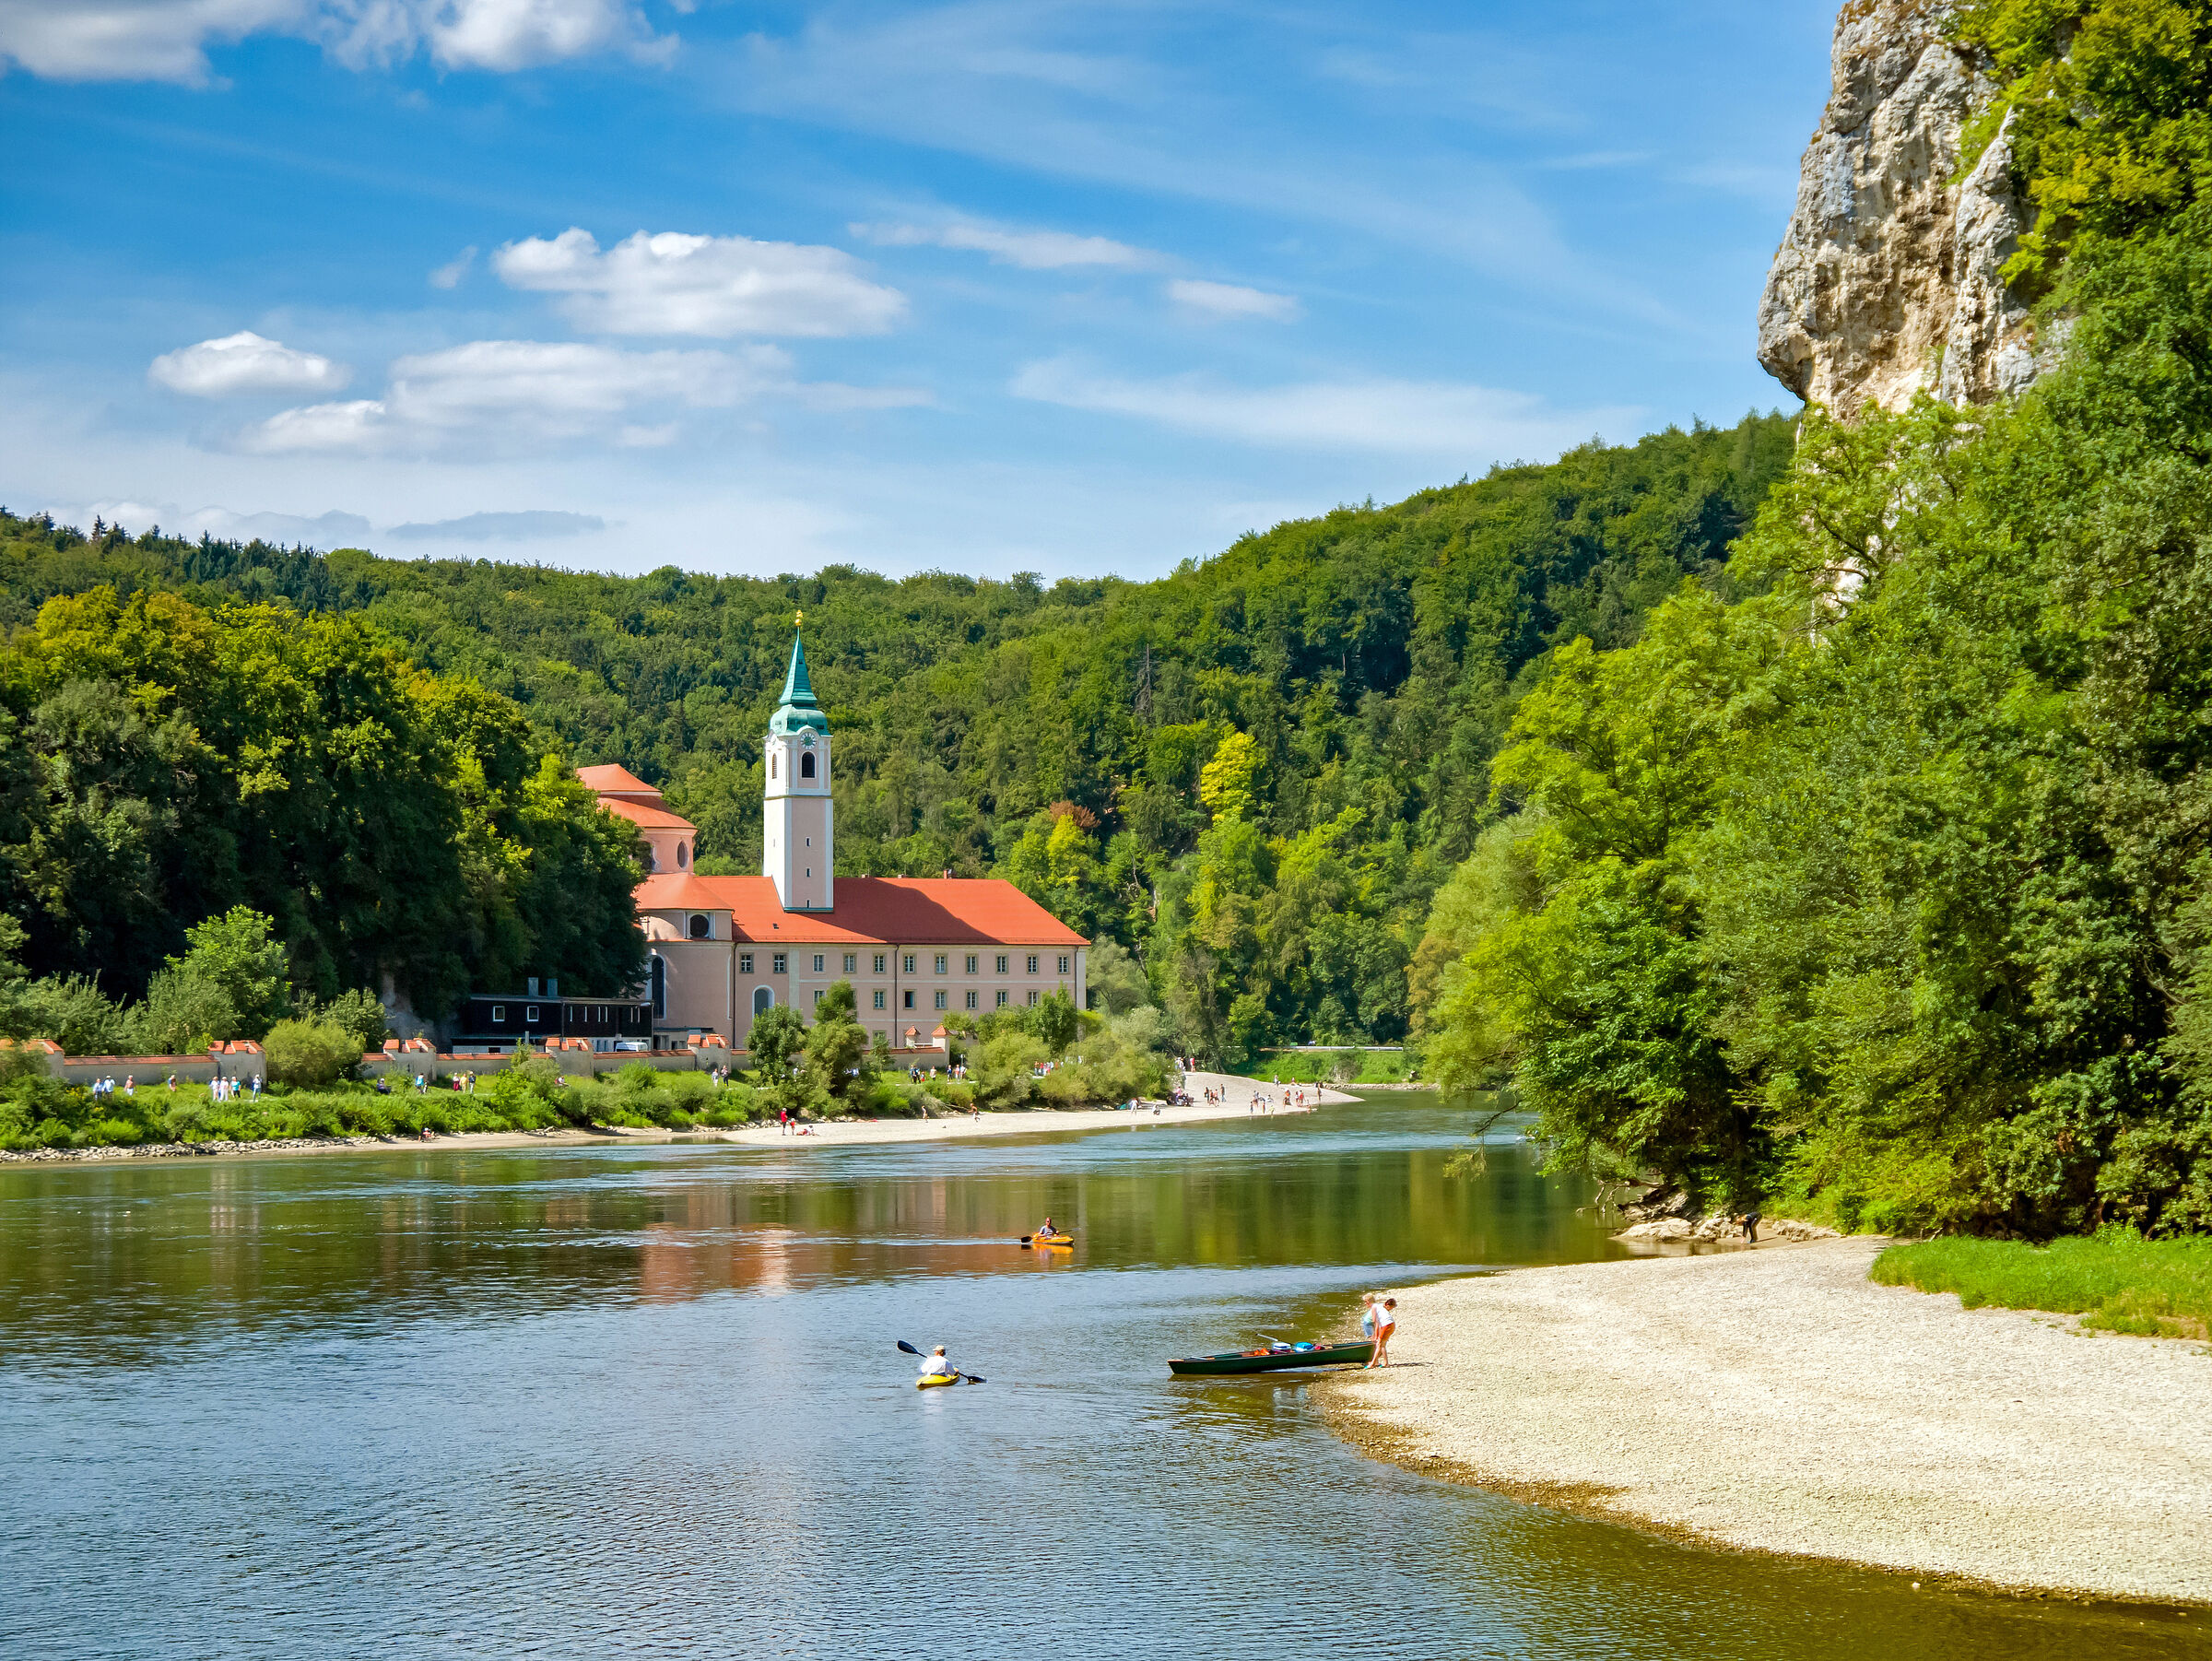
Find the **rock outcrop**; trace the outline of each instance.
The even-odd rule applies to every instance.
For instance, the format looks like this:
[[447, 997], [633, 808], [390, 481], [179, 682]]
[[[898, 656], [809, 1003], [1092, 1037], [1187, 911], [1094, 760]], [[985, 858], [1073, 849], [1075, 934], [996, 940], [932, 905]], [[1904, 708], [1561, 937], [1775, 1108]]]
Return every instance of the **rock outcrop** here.
[[2012, 184], [2009, 146], [2002, 135], [1956, 185], [1961, 128], [1999, 89], [1989, 67], [1973, 51], [1946, 39], [1956, 7], [1947, 0], [1850, 0], [1840, 16], [1832, 51], [1833, 93], [1803, 161], [1795, 210], [1771, 271], [1759, 309], [1759, 361], [1794, 393], [1847, 418], [1866, 403], [1899, 409], [1924, 388], [1959, 404], [1983, 403], [2027, 386], [2037, 368], [2025, 310], [2006, 291], [1997, 272], [2014, 250], [2025, 218]]

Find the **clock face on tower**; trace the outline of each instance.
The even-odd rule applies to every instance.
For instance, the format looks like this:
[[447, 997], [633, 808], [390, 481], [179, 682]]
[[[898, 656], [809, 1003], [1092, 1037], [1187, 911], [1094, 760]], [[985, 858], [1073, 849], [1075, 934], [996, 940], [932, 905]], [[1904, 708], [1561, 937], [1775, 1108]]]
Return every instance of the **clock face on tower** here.
[[801, 742], [803, 748], [810, 748], [814, 747], [815, 739], [813, 733], [809, 731], [802, 734]]

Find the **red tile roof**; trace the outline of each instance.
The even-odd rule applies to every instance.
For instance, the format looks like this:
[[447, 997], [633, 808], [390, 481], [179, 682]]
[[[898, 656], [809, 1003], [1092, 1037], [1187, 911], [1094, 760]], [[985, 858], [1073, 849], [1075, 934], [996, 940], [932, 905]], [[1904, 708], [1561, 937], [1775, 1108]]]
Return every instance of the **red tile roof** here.
[[797, 913], [783, 910], [771, 878], [761, 877], [705, 877], [677, 872], [651, 876], [635, 889], [639, 911], [728, 911], [736, 939], [755, 943], [1018, 945], [1077, 948], [1088, 943], [1011, 883], [1002, 879], [839, 878], [836, 882], [837, 906], [830, 912]]
[[602, 809], [627, 819], [643, 829], [693, 830], [697, 828], [689, 821], [657, 806], [649, 806], [618, 796], [603, 795], [599, 804]]
[[648, 797], [658, 803], [663, 794], [618, 764], [602, 764], [577, 768], [577, 776], [586, 787], [603, 795], [611, 795]]

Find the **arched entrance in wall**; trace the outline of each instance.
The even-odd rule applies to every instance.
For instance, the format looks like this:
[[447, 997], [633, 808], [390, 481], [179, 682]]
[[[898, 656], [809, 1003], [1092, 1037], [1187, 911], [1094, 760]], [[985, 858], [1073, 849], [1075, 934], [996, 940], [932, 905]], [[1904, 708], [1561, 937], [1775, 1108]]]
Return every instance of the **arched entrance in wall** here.
[[753, 1012], [756, 1018], [764, 1013], [773, 1006], [773, 992], [769, 986], [759, 986], [755, 989], [753, 995]]
[[659, 953], [653, 953], [650, 959], [650, 993], [653, 1019], [658, 1021], [666, 1019], [666, 961]]

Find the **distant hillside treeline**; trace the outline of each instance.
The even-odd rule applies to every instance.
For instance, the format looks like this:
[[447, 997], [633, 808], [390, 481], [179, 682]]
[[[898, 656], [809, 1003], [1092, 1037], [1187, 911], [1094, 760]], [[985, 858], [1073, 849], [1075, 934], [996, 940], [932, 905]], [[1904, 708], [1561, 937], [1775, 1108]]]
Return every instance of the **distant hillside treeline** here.
[[758, 869], [760, 736], [780, 684], [794, 612], [804, 609], [809, 658], [836, 728], [841, 870], [1010, 875], [1077, 926], [1138, 949], [1193, 1047], [1226, 1053], [1283, 1038], [1397, 1039], [1411, 1015], [1406, 972], [1435, 889], [1492, 816], [1488, 766], [1528, 675], [1555, 642], [1583, 636], [1612, 648], [1636, 640], [1641, 616], [1686, 580], [1725, 591], [1724, 560], [1791, 453], [1790, 422], [1771, 415], [1494, 471], [1484, 479], [1277, 527], [1159, 581], [981, 582], [936, 573], [894, 582], [844, 567], [769, 580], [661, 571], [629, 579], [477, 561], [418, 563], [117, 531], [88, 538], [38, 520], [0, 520], [0, 621], [27, 630], [54, 595], [171, 593], [199, 606], [281, 604], [316, 620], [301, 629], [362, 628], [443, 682], [476, 685], [521, 709], [537, 745], [578, 762], [618, 760], [657, 783], [701, 826], [706, 869]]

